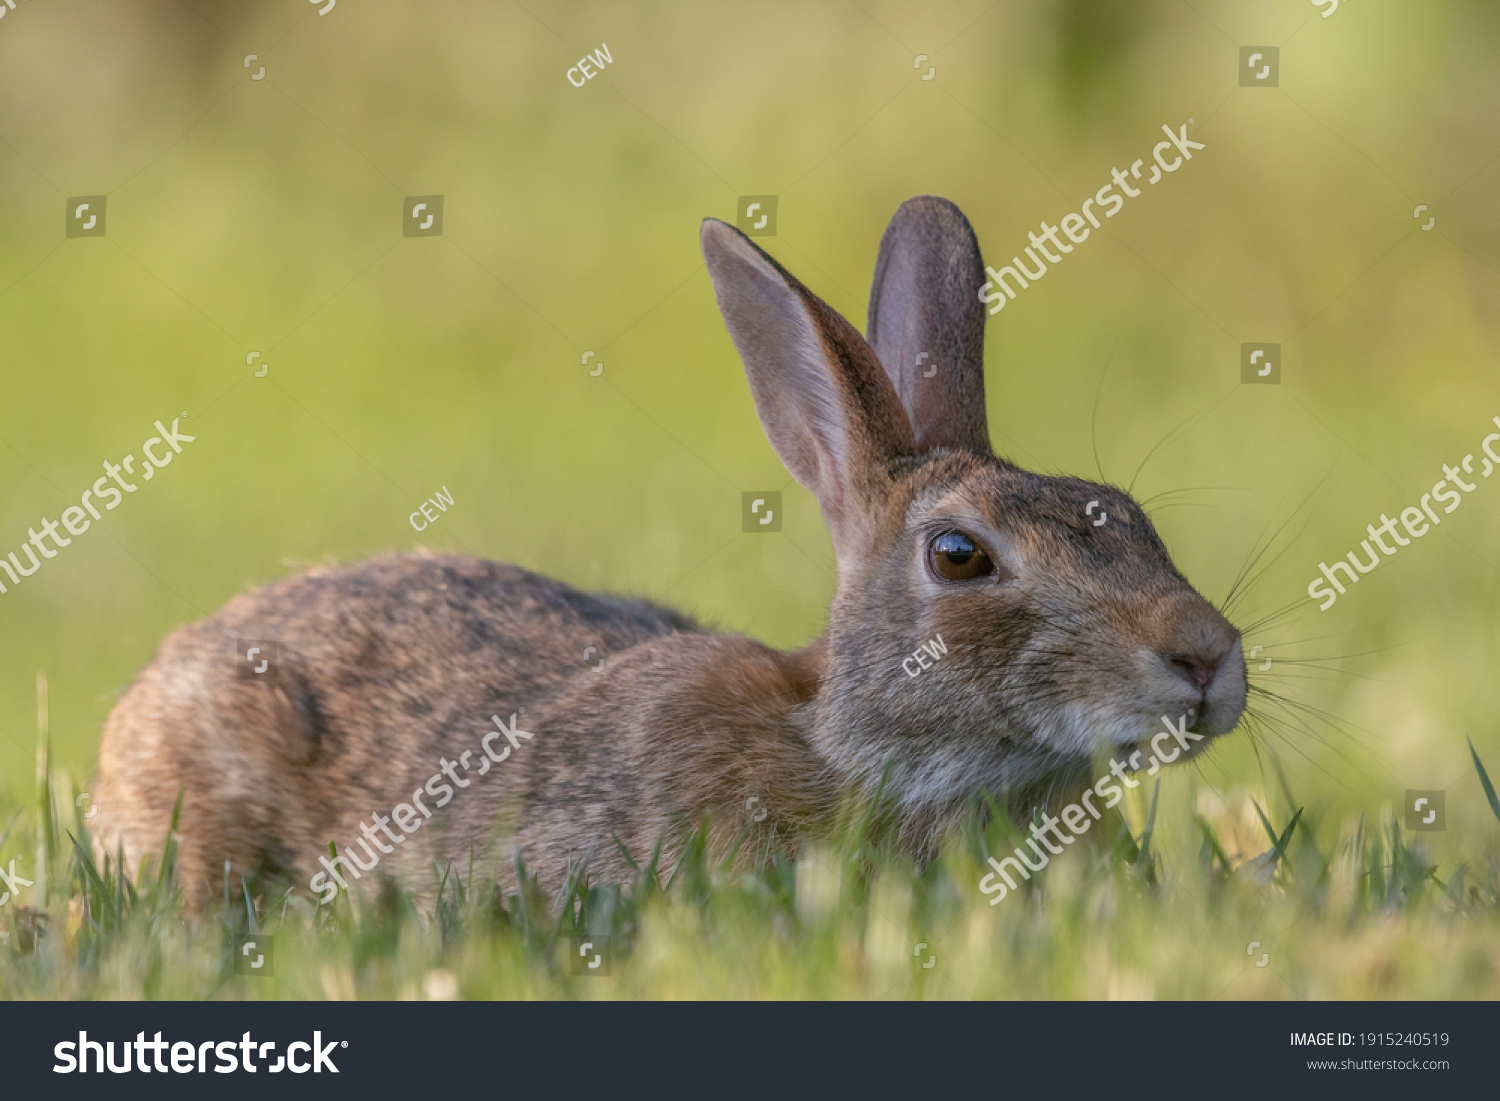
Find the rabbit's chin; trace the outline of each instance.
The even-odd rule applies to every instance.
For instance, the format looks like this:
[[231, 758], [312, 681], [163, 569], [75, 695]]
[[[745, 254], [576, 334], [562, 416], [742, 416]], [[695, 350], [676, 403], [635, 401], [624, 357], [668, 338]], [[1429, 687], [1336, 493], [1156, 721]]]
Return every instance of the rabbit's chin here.
[[[1215, 699], [1212, 692], [1207, 699], [1181, 700], [1151, 708], [1132, 707], [1123, 713], [1110, 708], [1093, 708], [1080, 704], [1065, 708], [1059, 722], [1041, 724], [1033, 740], [1058, 756], [1074, 760], [1096, 760], [1102, 754], [1132, 769], [1156, 768], [1194, 758], [1219, 737], [1234, 730], [1244, 709], [1231, 699]], [[1128, 763], [1138, 754], [1137, 764]]]

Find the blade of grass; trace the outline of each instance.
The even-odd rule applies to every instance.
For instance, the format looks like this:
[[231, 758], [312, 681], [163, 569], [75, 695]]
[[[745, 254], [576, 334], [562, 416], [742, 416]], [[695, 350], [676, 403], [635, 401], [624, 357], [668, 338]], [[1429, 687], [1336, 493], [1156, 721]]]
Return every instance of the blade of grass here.
[[1144, 825], [1139, 850], [1135, 862], [1135, 868], [1150, 870], [1152, 866], [1151, 861], [1150, 848], [1158, 806], [1160, 780], [1159, 776], [1154, 782], [1151, 800], [1146, 821]]
[[258, 932], [254, 907], [247, 881], [241, 875], [241, 884], [247, 913], [248, 933], [253, 935]]
[[1279, 837], [1264, 812], [1253, 799], [1252, 804], [1271, 840], [1278, 860], [1284, 859], [1287, 843], [1294, 829], [1301, 817], [1304, 808], [1298, 808], [1286, 829]]
[[1194, 815], [1205, 843], [1209, 846], [1214, 857], [1219, 861], [1223, 874], [1227, 874], [1232, 871], [1233, 865], [1214, 834], [1210, 825], [1202, 815]]
[[1473, 746], [1472, 741], [1466, 733], [1466, 740], [1484, 791], [1493, 813], [1500, 819], [1500, 800]]
[[638, 873], [640, 869], [637, 863], [632, 857], [624, 842], [620, 839], [616, 833], [612, 832], [611, 836], [623, 858], [632, 871]]

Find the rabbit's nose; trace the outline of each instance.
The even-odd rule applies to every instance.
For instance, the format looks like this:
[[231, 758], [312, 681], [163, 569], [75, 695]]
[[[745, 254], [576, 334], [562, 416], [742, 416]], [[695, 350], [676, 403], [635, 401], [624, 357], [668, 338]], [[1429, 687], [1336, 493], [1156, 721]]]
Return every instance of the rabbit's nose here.
[[1163, 662], [1198, 691], [1208, 692], [1238, 641], [1238, 633], [1220, 613], [1196, 596], [1186, 608], [1179, 607], [1179, 617], [1169, 632], [1158, 652]]
[[1197, 688], [1206, 690], [1212, 682], [1228, 652], [1228, 647], [1215, 654], [1199, 653], [1178, 653], [1171, 656], [1168, 662], [1172, 668]]

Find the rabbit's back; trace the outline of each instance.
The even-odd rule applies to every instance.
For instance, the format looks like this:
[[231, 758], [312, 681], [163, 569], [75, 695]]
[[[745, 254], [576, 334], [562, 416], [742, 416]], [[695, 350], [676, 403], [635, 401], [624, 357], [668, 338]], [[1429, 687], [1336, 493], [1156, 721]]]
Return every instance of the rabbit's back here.
[[[262, 870], [284, 871], [306, 884], [313, 852], [358, 841], [361, 821], [412, 800], [445, 760], [481, 764], [480, 739], [496, 717], [524, 716], [603, 660], [652, 638], [699, 629], [686, 616], [645, 602], [591, 595], [513, 566], [458, 556], [394, 555], [347, 567], [315, 569], [237, 597], [215, 614], [171, 634], [110, 715], [100, 751], [98, 838], [104, 852], [123, 850], [130, 871], [146, 853], [160, 852], [179, 790], [185, 787], [178, 862], [184, 884], [211, 883], [228, 858], [236, 876]], [[444, 828], [466, 816], [435, 816], [420, 844], [394, 846], [381, 871], [416, 871], [444, 853]], [[502, 769], [486, 783], [488, 803], [519, 782], [517, 769]]]

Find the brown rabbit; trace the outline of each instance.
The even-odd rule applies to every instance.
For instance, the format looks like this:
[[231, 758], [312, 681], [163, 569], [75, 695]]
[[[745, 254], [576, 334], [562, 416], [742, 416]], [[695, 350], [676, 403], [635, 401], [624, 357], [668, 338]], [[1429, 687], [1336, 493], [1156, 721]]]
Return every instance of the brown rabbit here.
[[107, 719], [100, 756], [99, 846], [111, 854], [122, 848], [129, 868], [162, 843], [179, 790], [186, 788], [178, 831], [180, 873], [200, 905], [213, 893], [228, 860], [235, 876], [281, 871], [326, 899], [390, 875], [422, 894], [433, 890], [435, 865], [508, 870], [513, 845], [549, 885], [585, 859], [597, 880], [628, 872], [617, 839], [639, 860], [665, 837], [664, 862], [673, 859], [687, 829], [709, 814], [716, 853], [744, 830], [791, 840], [828, 827], [842, 796], [873, 794], [885, 775], [902, 841], [924, 859], [983, 787], [1025, 813], [1086, 782], [1096, 753], [1128, 754], [1179, 715], [1202, 741], [1233, 729], [1245, 704], [1246, 678], [1239, 634], [1179, 573], [1140, 506], [1116, 487], [1029, 473], [993, 455], [987, 433], [982, 361], [985, 271], [971, 226], [949, 201], [922, 196], [902, 204], [882, 239], [869, 309], [868, 340], [738, 231], [710, 218], [701, 227], [702, 252], [767, 435], [794, 478], [817, 496], [835, 548], [839, 575], [825, 637], [784, 654], [740, 635], [707, 633], [681, 614], [648, 603], [583, 593], [512, 566], [456, 556], [393, 555], [355, 566], [313, 570], [231, 600], [217, 615], [174, 632]]

